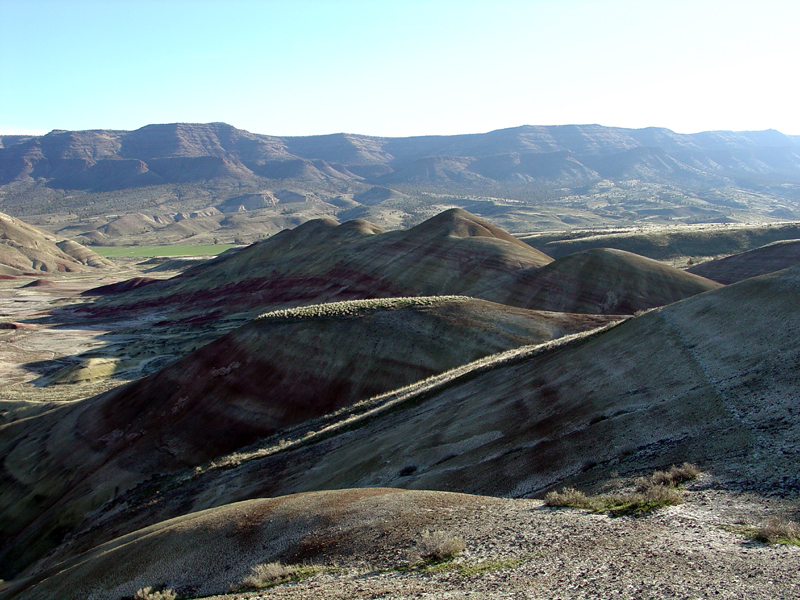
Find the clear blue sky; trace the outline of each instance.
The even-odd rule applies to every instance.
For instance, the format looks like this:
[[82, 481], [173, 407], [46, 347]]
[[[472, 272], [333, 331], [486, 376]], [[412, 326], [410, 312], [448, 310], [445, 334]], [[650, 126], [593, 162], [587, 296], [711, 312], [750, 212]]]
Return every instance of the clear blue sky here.
[[249, 0], [207, 1], [165, 0], [0, 0], [0, 133], [43, 133], [53, 129], [134, 129], [150, 123], [223, 121], [259, 134], [302, 135], [344, 132], [392, 136], [478, 132], [525, 124], [595, 123], [627, 127], [661, 126], [685, 133], [714, 129], [753, 130], [772, 128], [800, 135], [797, 72], [800, 55], [800, 3], [796, 0], [659, 0], [531, 0], [527, 1], [413, 0]]

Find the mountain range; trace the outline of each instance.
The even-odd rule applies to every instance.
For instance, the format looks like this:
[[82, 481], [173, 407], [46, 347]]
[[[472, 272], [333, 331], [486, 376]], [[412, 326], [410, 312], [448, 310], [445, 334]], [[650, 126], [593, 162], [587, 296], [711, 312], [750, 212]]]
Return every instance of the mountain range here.
[[679, 134], [663, 128], [629, 129], [593, 125], [525, 126], [478, 134], [392, 138], [350, 134], [286, 137], [253, 134], [223, 123], [197, 124], [151, 124], [136, 130], [53, 131], [43, 136], [0, 136], [0, 209], [21, 217], [83, 243], [174, 243], [191, 238], [190, 243], [218, 239], [252, 241], [315, 217], [328, 216], [341, 221], [361, 217], [389, 229], [411, 226], [449, 207], [458, 206], [493, 221], [511, 232], [582, 227], [657, 223], [740, 222], [800, 219], [800, 138], [775, 131]]
[[311, 182], [434, 185], [447, 182], [470, 187], [486, 182], [521, 182], [545, 186], [595, 182], [601, 179], [679, 180], [707, 186], [747, 179], [800, 181], [800, 136], [788, 136], [775, 131], [678, 134], [664, 128], [628, 129], [592, 125], [526, 126], [480, 134], [391, 138], [346, 134], [300, 137], [282, 137], [254, 134], [223, 123], [197, 124], [148, 125], [134, 131], [97, 130], [81, 131], [55, 130], [43, 136], [3, 136], [0, 140], [0, 184], [45, 179], [54, 188], [107, 190], [158, 184], [218, 179], [244, 181], [292, 179]]

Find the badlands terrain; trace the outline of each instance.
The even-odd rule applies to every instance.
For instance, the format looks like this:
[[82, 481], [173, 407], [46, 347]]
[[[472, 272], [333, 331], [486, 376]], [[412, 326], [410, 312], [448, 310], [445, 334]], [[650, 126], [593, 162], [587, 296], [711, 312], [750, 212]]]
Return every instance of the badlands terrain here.
[[[797, 597], [800, 545], [759, 541], [759, 527], [768, 520], [800, 521], [800, 413], [798, 409], [800, 263], [792, 223], [518, 236], [464, 209], [451, 207], [411, 227], [391, 230], [365, 219], [316, 218], [203, 262], [110, 261], [75, 243], [3, 215], [0, 341], [0, 598], [132, 598], [172, 591], [185, 598], [592, 598]], [[669, 493], [678, 499], [652, 510], [555, 507], [548, 492], [573, 487], [590, 494], [631, 495], [655, 471], [688, 462], [701, 472]], [[432, 537], [455, 545], [455, 556], [424, 555]], [[278, 561], [285, 574], [253, 581], [252, 569]]]
[[[0, 598], [700, 598], [790, 598], [800, 596], [800, 498], [800, 411], [798, 407], [800, 260], [800, 153], [797, 138], [774, 132], [709, 132], [687, 136], [656, 128], [632, 130], [594, 126], [524, 127], [474, 135], [391, 138], [345, 135], [287, 138], [259, 135], [215, 123], [151, 125], [132, 132], [98, 130], [0, 137], [0, 211], [0, 252], [0, 579]], [[103, 246], [238, 244], [213, 257], [103, 259]], [[700, 475], [661, 489], [663, 499], [636, 504], [660, 472], [687, 462], [697, 466]]]

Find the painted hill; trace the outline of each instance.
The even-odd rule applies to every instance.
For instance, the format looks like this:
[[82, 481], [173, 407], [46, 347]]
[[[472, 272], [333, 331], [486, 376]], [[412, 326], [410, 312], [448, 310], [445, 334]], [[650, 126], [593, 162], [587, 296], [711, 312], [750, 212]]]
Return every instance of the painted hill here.
[[[410, 391], [403, 411], [396, 403], [380, 418], [376, 412], [358, 429], [348, 420], [349, 434], [337, 439], [330, 427], [315, 445], [307, 435], [303, 446], [241, 468], [240, 477], [250, 468], [280, 469], [280, 479], [257, 484], [272, 494], [335, 487], [383, 485], [517, 496], [538, 494], [559, 484], [599, 482], [613, 471], [624, 472], [689, 460], [700, 463], [740, 484], [756, 488], [800, 490], [800, 468], [794, 459], [800, 423], [793, 405], [796, 365], [800, 355], [796, 340], [800, 327], [795, 302], [800, 289], [800, 267], [794, 267], [693, 297], [627, 321], [607, 331], [563, 344], [549, 353], [517, 353], [480, 372]], [[369, 469], [357, 457], [376, 457]], [[315, 473], [296, 480], [298, 473]]]
[[116, 304], [134, 304], [137, 308], [181, 304], [181, 310], [208, 310], [215, 307], [227, 312], [243, 308], [286, 306], [366, 298], [460, 294], [477, 285], [525, 268], [539, 267], [551, 262], [550, 258], [488, 222], [461, 209], [450, 209], [408, 230], [387, 232], [374, 224], [358, 219], [340, 225], [331, 219], [315, 219], [230, 255], [223, 255], [196, 267], [166, 282], [153, 284], [139, 293], [122, 296]]
[[0, 213], [0, 274], [11, 275], [19, 275], [29, 273], [49, 273], [78, 271], [93, 267], [107, 267], [111, 263], [90, 250], [74, 242], [67, 240], [59, 240], [57, 237], [33, 227], [16, 218]]
[[759, 248], [724, 258], [705, 262], [688, 269], [689, 272], [726, 284], [733, 283], [752, 277], [774, 272], [800, 263], [800, 240], [788, 240], [774, 242]]
[[163, 475], [125, 494], [92, 516], [83, 543], [64, 548], [65, 553], [106, 540], [107, 531], [129, 531], [189, 512], [250, 498], [324, 489], [382, 486], [442, 490], [516, 497], [536, 495], [561, 485], [591, 485], [606, 480], [612, 472], [631, 474], [688, 460], [702, 465], [731, 485], [753, 490], [800, 492], [800, 471], [795, 457], [800, 424], [793, 402], [800, 351], [796, 343], [799, 326], [795, 302], [800, 289], [800, 266], [711, 291], [626, 321], [611, 329], [538, 347], [512, 350], [404, 390], [395, 390], [369, 403], [279, 435], [186, 475]]
[[680, 270], [660, 262], [620, 250], [601, 248], [575, 253], [559, 259], [539, 269], [528, 269], [517, 272], [497, 281], [489, 290], [477, 292], [477, 296], [504, 304], [541, 310], [598, 314], [633, 314], [638, 311], [669, 304], [720, 287], [718, 283]]
[[51, 547], [89, 511], [160, 472], [178, 472], [187, 467], [195, 467], [301, 423], [496, 352], [545, 341], [608, 323], [608, 318], [533, 312], [466, 298], [413, 298], [354, 302], [305, 308], [266, 315], [181, 359], [153, 375], [112, 392], [80, 403], [65, 405], [35, 421], [12, 423], [0, 429], [3, 456], [7, 456], [0, 495], [0, 530], [7, 541], [1, 563], [13, 569]]

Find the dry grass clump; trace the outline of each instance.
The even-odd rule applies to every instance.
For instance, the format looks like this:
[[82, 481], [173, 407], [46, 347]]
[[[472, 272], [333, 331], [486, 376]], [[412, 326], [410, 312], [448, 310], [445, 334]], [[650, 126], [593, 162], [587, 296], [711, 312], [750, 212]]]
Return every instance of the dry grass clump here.
[[283, 565], [280, 561], [262, 564], [259, 564], [253, 567], [250, 575], [241, 580], [239, 587], [256, 588], [262, 588], [289, 580], [293, 578], [297, 572], [298, 568], [292, 565]]
[[154, 590], [152, 586], [149, 586], [138, 589], [134, 596], [134, 600], [175, 600], [177, 597], [177, 593], [173, 590], [168, 588], [160, 591]]
[[637, 515], [648, 513], [665, 506], [683, 503], [683, 495], [677, 487], [680, 483], [696, 478], [700, 472], [697, 467], [687, 462], [679, 467], [674, 465], [667, 471], [656, 471], [650, 477], [637, 479], [635, 491], [631, 493], [588, 496], [584, 493], [573, 488], [563, 488], [561, 492], [551, 491], [544, 498], [545, 505], [553, 507], [567, 507], [587, 509], [596, 512], [607, 512], [615, 516], [630, 514]]
[[464, 540], [458, 536], [453, 536], [443, 531], [433, 531], [425, 530], [421, 533], [415, 549], [409, 553], [409, 560], [413, 563], [420, 563], [429, 564], [444, 561], [452, 558], [463, 551], [465, 548]]
[[237, 583], [231, 585], [231, 590], [236, 591], [248, 588], [254, 588], [259, 589], [278, 585], [292, 581], [298, 581], [306, 578], [318, 573], [327, 571], [324, 567], [309, 565], [283, 565], [280, 561], [268, 563], [260, 564], [253, 567], [250, 574]]
[[800, 526], [796, 523], [780, 517], [771, 517], [756, 528], [753, 534], [755, 540], [770, 544], [774, 544], [779, 543], [800, 545]]
[[696, 479], [700, 475], [700, 470], [694, 465], [685, 461], [681, 466], [672, 465], [670, 469], [666, 471], [655, 471], [650, 477], [641, 479], [637, 481], [637, 490], [644, 491], [653, 486], [658, 485], [669, 487], [675, 487], [687, 481]]
[[592, 510], [599, 510], [601, 507], [598, 497], [588, 497], [585, 493], [573, 488], [562, 488], [562, 492], [552, 491], [548, 492], [544, 499], [545, 505], [553, 507], [565, 507], [582, 508]]

